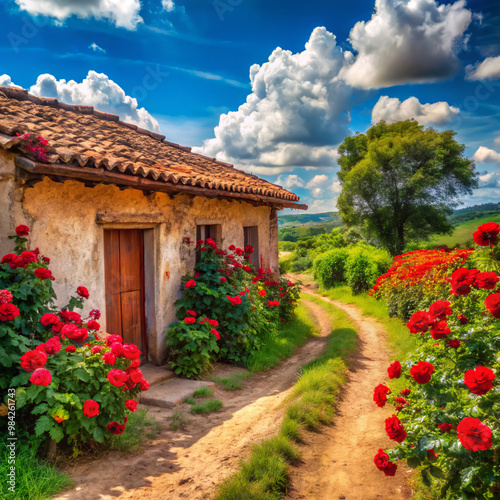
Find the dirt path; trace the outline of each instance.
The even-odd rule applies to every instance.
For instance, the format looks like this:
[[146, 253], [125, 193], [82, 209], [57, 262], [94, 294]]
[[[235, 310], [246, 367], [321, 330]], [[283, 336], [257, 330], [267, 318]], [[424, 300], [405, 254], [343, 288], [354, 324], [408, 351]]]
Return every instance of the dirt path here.
[[[150, 408], [150, 414], [164, 426], [155, 440], [148, 443], [142, 454], [124, 455], [114, 452], [105, 457], [78, 463], [68, 471], [77, 488], [55, 496], [56, 500], [132, 499], [136, 500], [151, 499], [205, 499], [213, 496], [215, 487], [238, 468], [240, 460], [248, 457], [252, 445], [277, 434], [285, 411], [281, 405], [296, 381], [299, 368], [320, 355], [326, 344], [326, 338], [331, 330], [330, 320], [324, 309], [311, 302], [304, 301], [314, 314], [321, 330], [319, 337], [311, 339], [292, 356], [277, 367], [261, 374], [256, 374], [246, 382], [243, 390], [230, 392], [214, 389], [214, 396], [224, 402], [222, 410], [207, 416], [194, 416], [188, 413], [190, 406], [183, 404], [172, 410]], [[171, 415], [180, 410], [191, 420], [184, 432], [167, 430]]]
[[[324, 428], [320, 433], [309, 433], [305, 445], [301, 449], [303, 456], [300, 464], [291, 471], [291, 486], [287, 498], [291, 500], [307, 499], [322, 500], [344, 499], [349, 500], [370, 500], [377, 499], [398, 500], [412, 497], [412, 492], [406, 480], [411, 470], [399, 464], [396, 477], [386, 477], [374, 466], [373, 458], [379, 448], [391, 448], [394, 443], [390, 441], [385, 432], [384, 420], [393, 413], [392, 408], [377, 408], [372, 399], [374, 387], [388, 379], [386, 370], [389, 365], [389, 354], [386, 344], [386, 333], [384, 327], [374, 318], [363, 316], [361, 311], [355, 306], [345, 304], [317, 295], [321, 298], [332, 303], [346, 313], [356, 325], [359, 337], [359, 350], [352, 362], [347, 384], [343, 392], [333, 427]], [[306, 285], [305, 292], [314, 293], [313, 289]]]

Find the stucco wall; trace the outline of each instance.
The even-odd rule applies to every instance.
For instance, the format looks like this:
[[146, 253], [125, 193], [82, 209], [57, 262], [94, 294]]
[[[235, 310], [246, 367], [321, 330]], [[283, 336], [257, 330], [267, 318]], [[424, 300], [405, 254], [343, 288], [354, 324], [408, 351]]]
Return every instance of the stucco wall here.
[[224, 249], [231, 244], [243, 247], [243, 226], [259, 226], [259, 251], [263, 257], [264, 265], [278, 272], [278, 245], [276, 212], [267, 207], [255, 207], [245, 202], [176, 195], [173, 199], [162, 193], [144, 195], [141, 191], [130, 189], [121, 191], [115, 186], [98, 185], [92, 188], [75, 181], [55, 183], [46, 178], [31, 188], [19, 188], [13, 178], [13, 155], [0, 151], [0, 174], [11, 179], [0, 181], [0, 191], [3, 215], [0, 222], [0, 250], [5, 253], [11, 250], [12, 242], [6, 238], [19, 223], [30, 226], [30, 248], [39, 247], [40, 251], [51, 258], [50, 267], [56, 279], [54, 286], [58, 299], [58, 305], [64, 305], [79, 285], [87, 286], [90, 296], [85, 309], [100, 308], [103, 314], [101, 324], [106, 325], [105, 310], [103, 233], [106, 228], [145, 228], [146, 290], [150, 359], [156, 363], [161, 362], [164, 355], [165, 334], [168, 324], [175, 320], [174, 302], [178, 298], [181, 277], [194, 266], [195, 258], [194, 246], [182, 243], [184, 236], [196, 240], [196, 224], [221, 224]]

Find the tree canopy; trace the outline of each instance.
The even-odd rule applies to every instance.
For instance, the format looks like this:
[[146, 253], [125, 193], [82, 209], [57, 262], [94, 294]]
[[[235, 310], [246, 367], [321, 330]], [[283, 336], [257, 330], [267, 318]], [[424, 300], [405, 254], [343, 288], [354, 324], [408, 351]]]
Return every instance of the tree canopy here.
[[439, 132], [432, 128], [425, 128], [413, 119], [389, 124], [382, 122], [370, 128], [366, 133], [347, 137], [338, 149], [340, 170], [337, 174], [343, 188], [338, 200], [338, 208], [343, 220], [348, 226], [363, 225], [393, 256], [402, 253], [407, 241], [428, 239], [431, 234], [446, 234], [453, 230], [448, 218], [461, 195], [470, 194], [477, 185], [477, 174], [474, 162], [464, 156], [465, 146], [457, 143], [454, 137], [456, 133], [450, 130]]

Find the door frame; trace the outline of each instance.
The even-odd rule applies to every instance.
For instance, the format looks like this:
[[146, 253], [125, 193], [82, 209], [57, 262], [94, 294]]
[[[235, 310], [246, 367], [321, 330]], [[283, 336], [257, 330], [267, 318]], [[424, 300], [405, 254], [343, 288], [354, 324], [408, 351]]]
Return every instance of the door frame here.
[[[147, 348], [145, 361], [158, 360], [160, 355], [157, 343], [156, 300], [156, 275], [155, 271], [156, 267], [156, 244], [159, 234], [159, 223], [154, 223], [120, 222], [118, 223], [108, 223], [100, 224], [101, 233], [102, 277], [102, 289], [105, 290], [104, 231], [114, 229], [121, 230], [132, 229], [143, 230], [143, 259], [144, 301], [144, 324]], [[104, 306], [104, 323], [106, 326], [106, 309]]]

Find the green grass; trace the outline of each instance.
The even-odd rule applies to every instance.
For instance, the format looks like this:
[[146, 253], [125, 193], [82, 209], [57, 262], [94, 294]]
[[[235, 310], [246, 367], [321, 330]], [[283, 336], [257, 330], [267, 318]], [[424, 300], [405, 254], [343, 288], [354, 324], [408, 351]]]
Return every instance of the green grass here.
[[169, 426], [170, 430], [175, 431], [175, 430], [184, 429], [189, 422], [189, 420], [185, 419], [182, 414], [183, 413], [179, 411], [172, 415], [171, 420]]
[[190, 411], [194, 414], [207, 414], [219, 410], [223, 405], [222, 401], [218, 400], [207, 400], [203, 402], [192, 406]]
[[357, 334], [352, 324], [343, 312], [322, 300], [312, 296], [304, 295], [308, 300], [314, 300], [328, 311], [332, 322], [332, 329], [325, 352], [317, 359], [303, 367], [301, 376], [288, 400], [288, 406], [279, 435], [254, 447], [250, 458], [242, 464], [239, 471], [220, 485], [215, 500], [279, 500], [285, 497], [289, 476], [288, 466], [300, 459], [300, 453], [293, 442], [302, 442], [305, 428], [316, 429], [322, 424], [329, 424], [333, 420], [338, 392], [346, 380], [347, 358], [355, 351]]
[[265, 371], [291, 356], [294, 351], [311, 337], [317, 335], [319, 328], [309, 314], [307, 308], [303, 303], [299, 302], [298, 306], [295, 311], [295, 318], [287, 324], [280, 327], [277, 335], [273, 334], [268, 334], [263, 341], [263, 348], [253, 354], [247, 366], [250, 371], [256, 372]]
[[2, 479], [0, 483], [0, 498], [7, 500], [42, 500], [50, 498], [53, 495], [66, 488], [75, 485], [67, 475], [62, 473], [50, 464], [41, 460], [36, 456], [40, 442], [34, 438], [29, 438], [19, 438], [16, 444], [16, 481], [15, 492], [13, 493], [8, 490], [7, 475], [10, 470], [11, 464], [8, 463], [8, 457], [7, 450], [4, 445], [0, 453], [0, 472]]
[[487, 222], [495, 222], [500, 223], [500, 214], [497, 214], [486, 217], [464, 222], [456, 226], [452, 234], [448, 236], [437, 236], [431, 239], [431, 245], [446, 245], [451, 248], [452, 248], [458, 245], [463, 245], [467, 242], [472, 242], [472, 233], [476, 230], [478, 226]]
[[227, 391], [239, 390], [242, 389], [242, 381], [252, 376], [252, 373], [242, 372], [237, 373], [233, 373], [226, 377], [215, 377], [210, 380], [215, 382], [218, 386]]
[[201, 387], [194, 392], [193, 395], [194, 398], [204, 398], [209, 397], [213, 395], [213, 390], [208, 387]]
[[151, 439], [157, 436], [157, 432], [161, 429], [161, 425], [156, 422], [153, 418], [147, 416], [148, 410], [146, 409], [138, 409], [135, 413], [131, 413], [128, 417], [127, 424], [122, 435], [114, 435], [110, 443], [111, 448], [115, 449], [122, 452], [133, 452], [139, 450], [147, 439]]
[[191, 404], [191, 405], [195, 404], [195, 399], [192, 397], [188, 397], [183, 400], [184, 403]]

